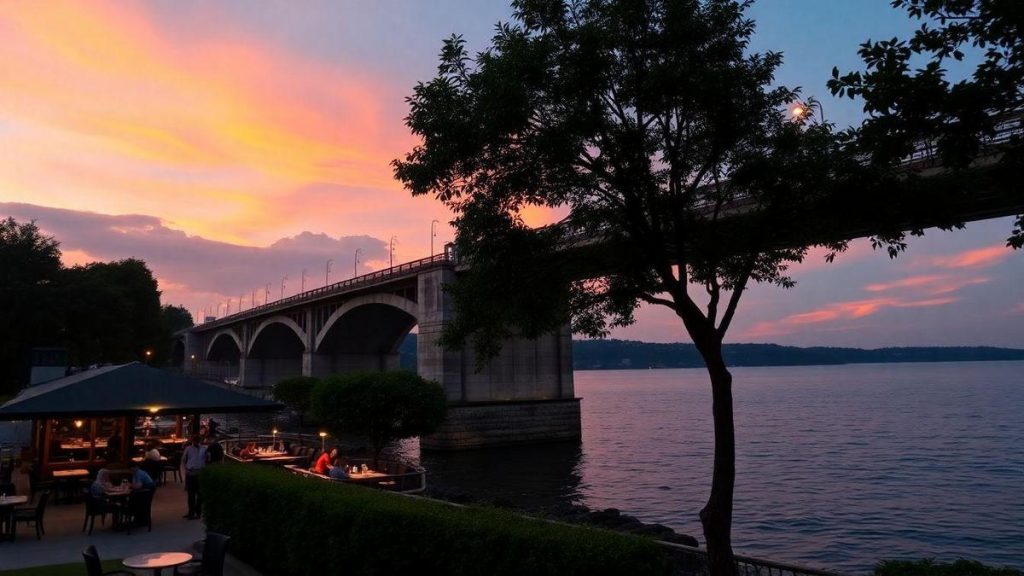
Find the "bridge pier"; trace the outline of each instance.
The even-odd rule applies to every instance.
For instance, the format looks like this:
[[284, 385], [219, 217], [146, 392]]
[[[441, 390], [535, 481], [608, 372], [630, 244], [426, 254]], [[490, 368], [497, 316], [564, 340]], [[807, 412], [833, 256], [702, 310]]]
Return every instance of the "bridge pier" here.
[[303, 375], [319, 378], [342, 373], [361, 371], [383, 371], [398, 370], [400, 366], [400, 354], [339, 354], [335, 355], [310, 353], [308, 352], [303, 354]]
[[302, 359], [294, 358], [273, 358], [241, 357], [239, 364], [239, 386], [246, 388], [269, 388], [282, 379], [303, 375], [303, 364]]
[[455, 450], [514, 444], [579, 439], [581, 434], [580, 405], [573, 388], [571, 333], [568, 327], [532, 340], [517, 338], [505, 342], [500, 354], [477, 373], [475, 356], [470, 349], [459, 351], [445, 350], [438, 345], [444, 324], [452, 318], [454, 311], [448, 297], [440, 288], [443, 284], [454, 280], [454, 270], [442, 269], [420, 275], [418, 300], [420, 308], [417, 354], [419, 375], [440, 382], [449, 401], [448, 418], [435, 433], [420, 439], [424, 449]]

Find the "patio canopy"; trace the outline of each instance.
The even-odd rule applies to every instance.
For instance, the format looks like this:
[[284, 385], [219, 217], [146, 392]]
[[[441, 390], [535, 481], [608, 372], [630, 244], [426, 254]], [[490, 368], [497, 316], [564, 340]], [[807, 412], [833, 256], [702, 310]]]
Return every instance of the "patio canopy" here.
[[270, 412], [284, 408], [283, 404], [263, 399], [136, 362], [92, 369], [26, 389], [0, 407], [0, 420], [22, 420], [42, 418], [166, 414], [232, 413], [243, 412]]

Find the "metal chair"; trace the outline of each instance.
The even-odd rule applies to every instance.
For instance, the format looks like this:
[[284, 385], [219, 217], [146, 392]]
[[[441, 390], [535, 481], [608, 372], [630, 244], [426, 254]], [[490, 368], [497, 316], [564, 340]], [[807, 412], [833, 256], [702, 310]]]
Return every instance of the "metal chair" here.
[[43, 522], [43, 518], [46, 506], [52, 493], [48, 490], [42, 492], [40, 497], [35, 507], [30, 507], [14, 508], [12, 522], [33, 522], [36, 530], [37, 540], [41, 539], [41, 535], [45, 533]]
[[146, 526], [151, 533], [152, 529], [152, 518], [151, 509], [155, 490], [151, 489], [146, 489], [133, 492], [129, 497], [127, 505], [122, 518], [123, 525], [127, 527], [127, 533], [130, 534], [132, 526]]
[[167, 461], [162, 465], [160, 483], [166, 483], [166, 476], [168, 472], [172, 473], [176, 483], [181, 483], [181, 474], [180, 470], [181, 462], [181, 452], [177, 452], [170, 456], [169, 456]]
[[103, 572], [102, 563], [99, 557], [95, 546], [90, 545], [82, 551], [87, 570], [87, 576], [135, 576], [134, 573], [121, 570]]
[[85, 531], [88, 525], [88, 534], [91, 535], [93, 528], [96, 515], [101, 517], [101, 524], [105, 524], [105, 520], [106, 514], [112, 514], [116, 520], [121, 512], [121, 507], [105, 501], [90, 494], [86, 494], [86, 501], [85, 516], [82, 531]]
[[231, 538], [223, 534], [208, 532], [204, 542], [201, 561], [187, 564], [178, 567], [178, 574], [183, 575], [222, 576], [227, 545]]

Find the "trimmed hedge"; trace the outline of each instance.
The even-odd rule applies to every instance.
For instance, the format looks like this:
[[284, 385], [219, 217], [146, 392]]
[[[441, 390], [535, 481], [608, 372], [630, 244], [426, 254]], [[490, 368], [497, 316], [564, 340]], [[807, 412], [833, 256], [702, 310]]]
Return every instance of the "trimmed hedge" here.
[[265, 573], [283, 576], [313, 574], [352, 574], [369, 575], [428, 574], [501, 576], [506, 575], [668, 575], [672, 571], [667, 551], [649, 539], [589, 528], [559, 525], [518, 516], [503, 510], [473, 507], [464, 508], [343, 484], [322, 482], [286, 474], [279, 470], [257, 466], [225, 464], [205, 468], [201, 481], [207, 529], [231, 535], [231, 553]]

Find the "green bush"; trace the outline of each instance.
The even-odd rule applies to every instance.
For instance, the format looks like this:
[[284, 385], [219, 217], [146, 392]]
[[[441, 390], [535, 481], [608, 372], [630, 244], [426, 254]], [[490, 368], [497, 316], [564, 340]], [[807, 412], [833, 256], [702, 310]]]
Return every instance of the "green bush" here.
[[936, 563], [931, 559], [925, 559], [916, 561], [891, 560], [882, 562], [877, 565], [874, 572], [874, 576], [1021, 576], [1022, 573], [1018, 570], [1010, 568], [996, 568], [986, 566], [979, 562], [960, 559], [952, 563]]
[[285, 576], [315, 574], [391, 575], [395, 574], [502, 575], [668, 575], [671, 571], [667, 551], [649, 539], [589, 528], [567, 526], [519, 517], [507, 511], [478, 507], [460, 508], [433, 501], [288, 475], [278, 470], [246, 465], [224, 465], [205, 468], [201, 482], [208, 530], [230, 534], [232, 553], [266, 574]]
[[299, 414], [301, 425], [310, 407], [311, 395], [314, 387], [320, 380], [316, 378], [307, 376], [295, 376], [278, 381], [273, 388], [274, 399], [287, 405]]

